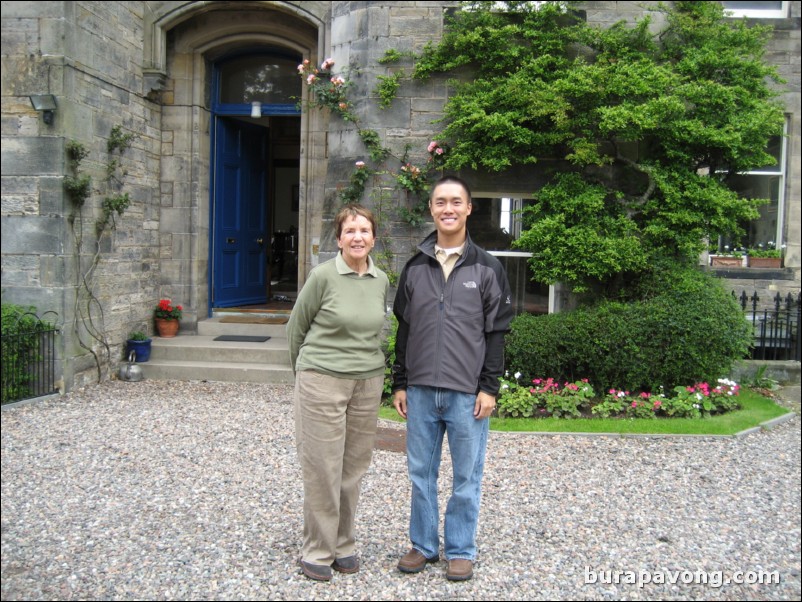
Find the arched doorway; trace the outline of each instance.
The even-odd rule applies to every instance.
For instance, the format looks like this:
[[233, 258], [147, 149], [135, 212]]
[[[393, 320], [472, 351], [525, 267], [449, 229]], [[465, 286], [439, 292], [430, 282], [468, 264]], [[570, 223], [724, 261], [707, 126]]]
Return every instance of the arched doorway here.
[[262, 48], [240, 51], [216, 60], [213, 66], [211, 101], [210, 266], [209, 293], [212, 309], [238, 307], [258, 308], [271, 302], [288, 300], [294, 297], [297, 287], [299, 200], [300, 111], [297, 103], [303, 92], [296, 68], [302, 59], [300, 55], [277, 48]]
[[[320, 237], [323, 190], [329, 160], [325, 154], [328, 118], [319, 112], [297, 112], [297, 98], [291, 101], [290, 111], [282, 114], [264, 106], [261, 118], [250, 118], [253, 100], [245, 101], [243, 83], [237, 84], [240, 95], [232, 100], [216, 92], [217, 66], [239, 57], [278, 54], [290, 59], [293, 81], [300, 85], [297, 69], [298, 58], [317, 60], [319, 46], [324, 43], [325, 12], [311, 11], [286, 2], [218, 3], [193, 2], [154, 6], [159, 10], [148, 17], [146, 48], [154, 67], [146, 72], [146, 80], [160, 95], [162, 108], [161, 131], [163, 143], [159, 160], [161, 194], [158, 215], [162, 295], [181, 300], [185, 305], [183, 324], [185, 331], [191, 331], [194, 323], [212, 316], [217, 305], [214, 288], [218, 277], [225, 277], [214, 247], [222, 233], [215, 230], [215, 216], [218, 134], [226, 124], [236, 130], [265, 132], [267, 164], [264, 175], [264, 218], [247, 219], [263, 225], [264, 236], [248, 232], [251, 242], [262, 239], [263, 263], [251, 263], [238, 282], [245, 282], [253, 272], [264, 274], [263, 296], [296, 293], [312, 264], [314, 242]], [[294, 256], [279, 266], [273, 248], [276, 231], [281, 237], [295, 227], [298, 235], [288, 246], [297, 250], [297, 270], [293, 270]], [[251, 148], [260, 143], [250, 139]], [[292, 211], [298, 198], [298, 212]]]

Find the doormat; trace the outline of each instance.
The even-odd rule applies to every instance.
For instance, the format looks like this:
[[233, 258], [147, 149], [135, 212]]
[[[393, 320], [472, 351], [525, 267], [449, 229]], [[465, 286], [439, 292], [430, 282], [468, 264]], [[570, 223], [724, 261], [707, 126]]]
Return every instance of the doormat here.
[[221, 335], [212, 340], [217, 341], [225, 341], [248, 342], [264, 342], [270, 339], [270, 336], [237, 335]]
[[227, 316], [220, 318], [220, 323], [233, 323], [256, 324], [285, 324], [289, 321], [289, 316], [278, 316], [274, 317], [266, 316], [241, 316]]

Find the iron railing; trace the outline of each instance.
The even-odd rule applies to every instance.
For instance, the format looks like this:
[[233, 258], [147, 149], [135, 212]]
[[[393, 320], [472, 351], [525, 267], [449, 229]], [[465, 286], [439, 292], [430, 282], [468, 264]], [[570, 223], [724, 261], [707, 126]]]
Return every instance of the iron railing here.
[[739, 300], [747, 318], [752, 323], [754, 334], [754, 342], [750, 352], [750, 359], [759, 360], [792, 360], [799, 361], [802, 357], [802, 339], [800, 339], [799, 326], [802, 321], [802, 292], [795, 301], [793, 297], [789, 292], [784, 301], [778, 292], [773, 301], [773, 308], [765, 308], [757, 309], [760, 299], [756, 292], [749, 298], [744, 290], [741, 295]]
[[[56, 336], [61, 333], [56, 324], [58, 315], [54, 312], [47, 312], [41, 317], [27, 311], [18, 317], [15, 326], [2, 333], [2, 404], [39, 397], [57, 392], [56, 381]], [[48, 314], [53, 314], [52, 322]]]

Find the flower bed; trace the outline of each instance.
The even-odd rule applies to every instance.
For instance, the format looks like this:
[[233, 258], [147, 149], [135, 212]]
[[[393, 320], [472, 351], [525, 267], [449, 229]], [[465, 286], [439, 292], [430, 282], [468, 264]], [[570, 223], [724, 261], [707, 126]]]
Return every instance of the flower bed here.
[[543, 379], [537, 378], [528, 383], [519, 383], [521, 373], [516, 373], [511, 380], [507, 372], [501, 381], [497, 405], [499, 417], [544, 417], [548, 416], [570, 418], [580, 417], [621, 418], [649, 418], [672, 417], [695, 418], [739, 409], [737, 398], [740, 388], [738, 384], [726, 379], [720, 379], [714, 387], [706, 383], [675, 387], [672, 395], [648, 392], [632, 392], [610, 388], [603, 397], [598, 397], [587, 379], [560, 384], [551, 378]]

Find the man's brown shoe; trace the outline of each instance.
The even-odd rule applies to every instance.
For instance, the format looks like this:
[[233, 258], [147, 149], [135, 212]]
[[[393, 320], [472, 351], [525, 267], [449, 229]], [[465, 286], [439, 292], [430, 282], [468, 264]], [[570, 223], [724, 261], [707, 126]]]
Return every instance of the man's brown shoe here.
[[463, 581], [471, 579], [473, 575], [473, 563], [471, 560], [463, 559], [454, 559], [448, 561], [448, 567], [446, 575], [447, 579], [451, 581]]
[[422, 571], [427, 563], [433, 563], [439, 561], [439, 556], [435, 556], [434, 558], [426, 558], [421, 552], [414, 548], [411, 548], [400, 560], [398, 564], [398, 568], [401, 572], [408, 573], [417, 573]]

